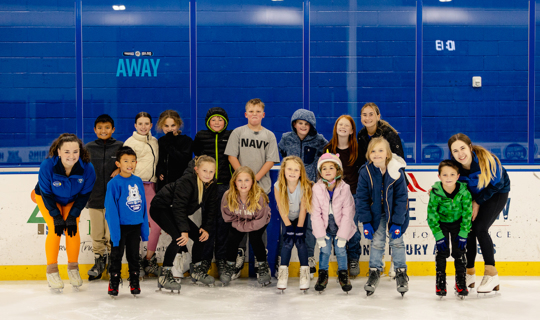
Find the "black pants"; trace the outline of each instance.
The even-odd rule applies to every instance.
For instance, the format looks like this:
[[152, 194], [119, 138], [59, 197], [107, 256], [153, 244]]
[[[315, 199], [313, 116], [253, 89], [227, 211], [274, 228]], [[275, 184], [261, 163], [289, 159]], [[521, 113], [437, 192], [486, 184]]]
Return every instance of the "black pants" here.
[[[167, 233], [171, 236], [172, 240], [165, 252], [163, 264], [164, 267], [172, 267], [176, 254], [182, 251], [187, 251], [186, 246], [179, 246], [176, 239], [181, 237], [180, 229], [175, 220], [171, 209], [165, 209], [150, 207], [150, 214], [153, 220]], [[199, 227], [188, 218], [189, 227], [190, 231], [188, 232], [189, 238], [193, 241], [192, 254], [191, 252], [193, 264], [200, 262], [203, 248], [203, 242], [200, 241]]]
[[241, 232], [231, 226], [229, 231], [229, 235], [227, 241], [227, 261], [236, 261], [237, 254], [239, 245], [245, 235], [249, 235], [250, 244], [252, 248], [257, 261], [260, 262], [266, 261], [266, 249], [262, 238], [265, 231], [266, 231], [267, 225], [258, 230], [250, 232]]
[[465, 250], [461, 250], [458, 244], [457, 237], [460, 230], [460, 226], [462, 219], [451, 223], [440, 222], [440, 227], [446, 239], [450, 239], [449, 247], [444, 251], [437, 251], [436, 256], [436, 271], [445, 273], [446, 269], [446, 263], [447, 259], [450, 255], [450, 246], [451, 248], [451, 255], [454, 259], [456, 274], [462, 273], [466, 273], [466, 261]]
[[480, 206], [478, 214], [476, 218], [472, 223], [472, 227], [467, 240], [467, 268], [474, 268], [475, 259], [477, 252], [477, 239], [484, 259], [485, 265], [495, 266], [494, 252], [493, 243], [488, 231], [490, 227], [494, 222], [506, 205], [509, 193], [496, 193], [489, 199]]
[[141, 239], [141, 224], [136, 225], [120, 225], [121, 235], [120, 241], [118, 246], [113, 246], [111, 250], [110, 261], [110, 273], [121, 273], [122, 261], [124, 253], [124, 246], [126, 250], [126, 258], [128, 262], [129, 272], [131, 273], [139, 270], [139, 247]]
[[[227, 246], [227, 240], [230, 227], [224, 220], [220, 209], [216, 216], [214, 222], [213, 230], [205, 230], [209, 232], [209, 238], [204, 244], [202, 259], [212, 261], [214, 254], [214, 248], [215, 250], [215, 260], [226, 260]], [[217, 187], [217, 195], [218, 203], [220, 204], [222, 200], [223, 195], [229, 188], [229, 184], [219, 184]]]

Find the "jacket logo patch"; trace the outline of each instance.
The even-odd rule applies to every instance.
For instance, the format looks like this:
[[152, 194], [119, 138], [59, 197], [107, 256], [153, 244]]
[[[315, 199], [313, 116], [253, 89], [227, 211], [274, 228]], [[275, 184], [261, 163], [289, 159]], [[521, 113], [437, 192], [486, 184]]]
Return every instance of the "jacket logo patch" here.
[[62, 183], [58, 181], [54, 181], [56, 182], [53, 182], [53, 186], [58, 187], [59, 187], [63, 184]]
[[138, 187], [137, 185], [132, 186], [128, 184], [129, 191], [129, 195], [127, 199], [126, 205], [130, 208], [131, 211], [136, 212], [140, 211], [142, 207], [142, 202]]
[[78, 179], [79, 184], [80, 183], [83, 183], [84, 180], [81, 178], [82, 179]]

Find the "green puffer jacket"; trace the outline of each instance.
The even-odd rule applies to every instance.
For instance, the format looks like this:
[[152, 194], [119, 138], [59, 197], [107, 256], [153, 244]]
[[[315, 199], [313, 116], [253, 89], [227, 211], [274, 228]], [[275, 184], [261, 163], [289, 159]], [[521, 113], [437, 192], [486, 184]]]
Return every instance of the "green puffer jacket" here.
[[459, 235], [460, 237], [467, 238], [469, 232], [470, 232], [472, 221], [472, 198], [466, 184], [458, 181], [455, 186], [460, 188], [453, 200], [447, 197], [439, 180], [432, 187], [427, 211], [428, 213], [428, 224], [436, 240], [437, 241], [444, 238], [439, 222], [451, 223], [457, 221], [462, 218]]

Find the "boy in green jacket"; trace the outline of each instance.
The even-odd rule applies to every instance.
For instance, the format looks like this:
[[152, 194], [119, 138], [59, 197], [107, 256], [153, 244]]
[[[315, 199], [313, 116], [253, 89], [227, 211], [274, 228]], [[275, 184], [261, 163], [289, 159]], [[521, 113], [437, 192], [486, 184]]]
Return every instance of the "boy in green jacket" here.
[[458, 181], [459, 175], [459, 169], [453, 160], [444, 160], [439, 165], [438, 169], [440, 181], [436, 182], [432, 187], [428, 208], [428, 224], [436, 240], [436, 269], [437, 273], [436, 280], [436, 294], [441, 297], [446, 295], [446, 260], [450, 255], [450, 249], [449, 238], [451, 241], [452, 252], [451, 254], [455, 261], [456, 277], [456, 293], [462, 298], [468, 295], [468, 291], [466, 285], [466, 257], [465, 257], [467, 237], [471, 229], [472, 209], [472, 198], [466, 184]]

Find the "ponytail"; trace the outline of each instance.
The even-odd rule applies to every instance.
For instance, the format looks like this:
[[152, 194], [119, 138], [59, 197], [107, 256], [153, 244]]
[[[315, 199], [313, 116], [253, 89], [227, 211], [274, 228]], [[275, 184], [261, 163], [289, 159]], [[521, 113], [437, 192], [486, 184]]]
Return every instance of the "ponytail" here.
[[482, 189], [488, 186], [490, 182], [496, 175], [497, 169], [502, 170], [502, 166], [499, 159], [494, 155], [484, 148], [477, 145], [473, 145], [472, 149], [476, 154], [480, 168], [480, 172], [478, 184], [477, 188]]

